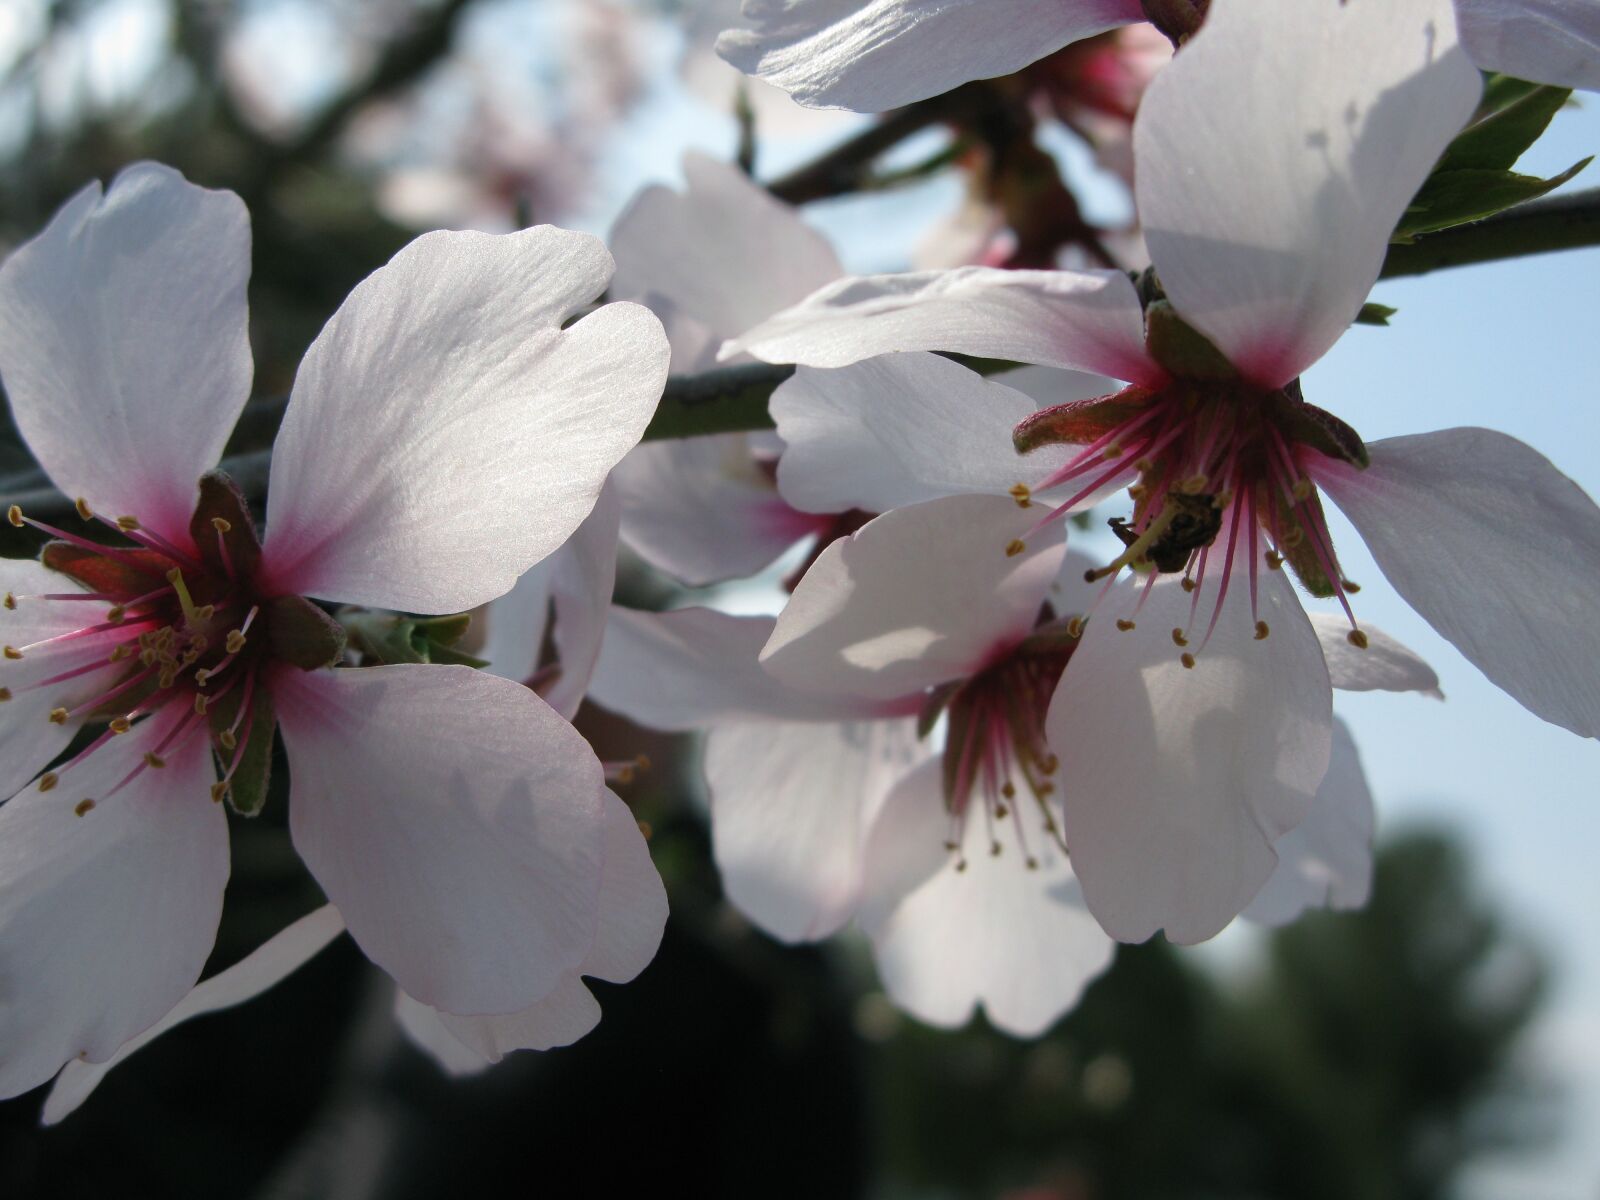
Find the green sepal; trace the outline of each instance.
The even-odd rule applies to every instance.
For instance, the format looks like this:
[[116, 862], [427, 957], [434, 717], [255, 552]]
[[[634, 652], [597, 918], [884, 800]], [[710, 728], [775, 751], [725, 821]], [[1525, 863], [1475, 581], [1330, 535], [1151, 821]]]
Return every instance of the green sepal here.
[[[237, 735], [243, 746], [243, 756], [229, 783], [227, 793], [229, 806], [242, 817], [255, 817], [262, 809], [268, 796], [276, 725], [275, 713], [268, 689], [259, 686], [249, 689], [251, 712]], [[236, 687], [207, 708], [207, 715], [214, 740], [230, 727], [237, 716], [244, 696], [243, 690]], [[232, 762], [234, 752], [216, 744], [216, 749], [224, 774]]]
[[470, 627], [470, 614], [455, 614], [433, 617], [417, 617], [353, 608], [340, 610], [337, 620], [348, 634], [351, 644], [368, 662], [376, 664], [409, 664], [432, 663], [469, 666], [481, 670], [488, 662], [453, 648]]
[[130, 600], [167, 585], [166, 572], [174, 566], [170, 559], [156, 552], [143, 549], [116, 550], [113, 556], [95, 553], [68, 542], [52, 541], [44, 546], [39, 557], [43, 566], [68, 576], [84, 585], [88, 590], [113, 596], [120, 601]]
[[1130, 386], [1117, 393], [1060, 404], [1042, 410], [1024, 419], [1013, 430], [1013, 444], [1019, 454], [1025, 454], [1041, 446], [1058, 444], [1088, 445], [1134, 416], [1146, 405], [1150, 392], [1136, 386]]
[[1464, 169], [1436, 172], [1418, 193], [1391, 239], [1392, 243], [1405, 243], [1420, 235], [1479, 220], [1543, 195], [1568, 181], [1589, 164], [1592, 156], [1579, 161], [1566, 171], [1547, 179], [1518, 174], [1504, 169]]
[[1382, 327], [1388, 327], [1390, 318], [1398, 312], [1397, 308], [1367, 301], [1357, 313], [1354, 323]]
[[[1323, 568], [1316, 552], [1312, 531], [1301, 522], [1296, 512], [1281, 510], [1280, 527], [1299, 528], [1301, 535], [1297, 545], [1289, 546], [1280, 542], [1277, 548], [1307, 593], [1319, 598], [1330, 598], [1337, 593]], [[1320, 499], [1314, 492], [1305, 503], [1321, 517]]]
[[1335, 458], [1362, 469], [1369, 465], [1370, 457], [1363, 440], [1352, 427], [1329, 412], [1301, 401], [1295, 401], [1286, 406], [1279, 421], [1279, 427], [1290, 442], [1306, 445], [1329, 457]]
[[1209, 340], [1180, 317], [1169, 301], [1158, 300], [1151, 303], [1145, 311], [1145, 337], [1147, 350], [1156, 361], [1174, 376], [1181, 379], [1223, 382], [1239, 379], [1238, 371]]
[[[220, 579], [253, 579], [261, 558], [261, 546], [245, 495], [231, 479], [221, 471], [211, 471], [200, 478], [197, 505], [190, 524], [190, 535], [203, 563], [211, 574]], [[212, 522], [220, 518], [229, 528], [222, 533]]]
[[266, 637], [270, 656], [307, 671], [335, 665], [342, 660], [346, 642], [346, 630], [338, 621], [304, 597], [289, 595], [266, 601], [262, 615], [266, 623]]
[[1556, 112], [1560, 110], [1570, 97], [1571, 89], [1527, 84], [1522, 81], [1511, 81], [1521, 86], [1515, 89], [1504, 88], [1486, 93], [1487, 114], [1474, 122], [1455, 138], [1435, 168], [1435, 173], [1463, 169], [1509, 170], [1543, 133]]
[[[942, 775], [942, 790], [946, 810], [954, 814], [968, 797], [956, 794], [962, 760], [974, 733], [971, 717], [971, 706], [953, 705], [948, 708], [949, 721], [946, 732], [946, 741], [941, 763]], [[973, 754], [978, 752], [978, 747], [971, 747]]]
[[934, 688], [929, 692], [917, 716], [916, 731], [919, 740], [927, 738], [951, 701], [964, 684], [964, 680], [959, 679], [949, 681]]

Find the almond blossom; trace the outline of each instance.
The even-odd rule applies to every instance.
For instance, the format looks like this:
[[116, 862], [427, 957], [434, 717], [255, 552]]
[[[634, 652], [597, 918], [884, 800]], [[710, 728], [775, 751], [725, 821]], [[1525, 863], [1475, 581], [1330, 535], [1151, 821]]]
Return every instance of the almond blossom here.
[[[1304, 400], [1297, 377], [1347, 329], [1379, 273], [1390, 232], [1439, 155], [1478, 103], [1479, 75], [1455, 43], [1448, 4], [1318, 3], [1292, 10], [1261, 0], [1216, 0], [1207, 24], [1150, 87], [1135, 126], [1139, 212], [1163, 295], [1151, 298], [1118, 273], [957, 271], [843, 280], [729, 345], [768, 359], [835, 368], [886, 352], [939, 348], [1102, 372], [1131, 382], [1121, 393], [1044, 413], [1018, 428], [1020, 446], [1075, 442], [1080, 450], [1049, 482], [1076, 487], [1057, 512], [1114, 482], [1132, 483], [1132, 519], [1116, 522], [1127, 552], [1094, 572], [1104, 589], [1078, 651], [1049, 717], [1050, 744], [1078, 773], [1079, 806], [1066, 809], [1066, 835], [1091, 908], [1114, 936], [1137, 940], [1162, 927], [1178, 941], [1210, 936], [1250, 900], [1272, 869], [1275, 837], [1299, 824], [1326, 766], [1330, 734], [1325, 656], [1278, 569], [1287, 564], [1310, 590], [1341, 602], [1353, 646], [1367, 642], [1320, 510], [1319, 487], [1342, 505], [1399, 591], [1493, 680], [1537, 714], [1589, 737], [1600, 732], [1596, 631], [1583, 614], [1600, 580], [1600, 510], [1535, 451], [1489, 430], [1455, 430], [1364, 445], [1350, 428]], [[1188, 864], [1147, 887], [1122, 866], [1140, 847]], [[1110, 743], [1144, 748], [1115, 760], [1100, 752]]]
[[[212, 946], [229, 867], [224, 797], [245, 814], [260, 806], [276, 726], [291, 764], [290, 829], [294, 844], [358, 945], [422, 1005], [465, 1017], [520, 1013], [589, 970], [624, 979], [650, 958], [663, 914], [647, 899], [653, 873], [642, 853], [613, 854], [603, 769], [579, 734], [527, 687], [461, 666], [409, 665], [343, 669], [340, 628], [310, 598], [434, 614], [466, 610], [505, 592], [525, 569], [560, 546], [593, 508], [607, 471], [641, 435], [666, 377], [667, 349], [656, 319], [636, 305], [609, 305], [563, 328], [605, 286], [613, 264], [595, 239], [546, 227], [503, 236], [438, 233], [419, 238], [357, 288], [306, 352], [277, 438], [262, 539], [239, 492], [213, 468], [251, 384], [245, 293], [250, 250], [247, 216], [236, 196], [197, 188], [158, 164], [127, 168], [105, 194], [91, 184], [0, 268], [0, 365], [18, 427], [53, 482], [120, 540], [105, 543], [10, 512], [52, 537], [38, 562], [4, 561], [3, 778], [12, 797], [0, 810], [0, 976], [27, 982], [0, 1005], [0, 1090], [11, 1096], [39, 1084], [72, 1058], [102, 1063], [173, 1010], [195, 982]], [[627, 961], [602, 948], [608, 870], [626, 874]], [[105, 730], [43, 774], [81, 728]]]

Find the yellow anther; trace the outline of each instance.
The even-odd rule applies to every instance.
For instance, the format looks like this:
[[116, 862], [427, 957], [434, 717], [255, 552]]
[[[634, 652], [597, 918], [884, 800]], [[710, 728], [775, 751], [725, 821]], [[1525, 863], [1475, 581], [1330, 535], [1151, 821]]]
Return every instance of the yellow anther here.
[[243, 649], [246, 643], [246, 636], [239, 630], [232, 630], [227, 635], [225, 642], [225, 648], [228, 654], [237, 654]]
[[39, 777], [38, 784], [38, 788], [40, 792], [48, 792], [54, 788], [58, 782], [58, 775], [53, 772], [46, 772]]
[[635, 757], [635, 765], [637, 770], [642, 771], [648, 771], [652, 765], [651, 761], [647, 755], [641, 753]]
[[1180, 587], [1187, 593], [1192, 593], [1195, 589], [1197, 585], [1193, 579], [1187, 576], [1181, 579]]
[[214, 782], [210, 787], [210, 794], [211, 798], [214, 803], [221, 803], [228, 791], [228, 784], [223, 781]]
[[122, 530], [126, 532], [137, 531], [140, 527], [140, 523], [137, 518], [131, 515], [124, 515], [116, 518], [115, 523]]
[[1180, 647], [1186, 647], [1189, 643], [1182, 629], [1174, 627], [1171, 632], [1173, 643]]
[[1003, 804], [998, 804], [994, 811], [994, 817], [998, 820], [1003, 820], [1009, 813], [1009, 808]]
[[108, 661], [113, 662], [117, 662], [131, 656], [134, 652], [132, 645], [127, 643], [123, 643], [116, 646], [111, 653]]
[[153, 751], [146, 751], [143, 757], [143, 761], [148, 767], [157, 769], [164, 768], [166, 764], [165, 760]]
[[1225, 511], [1233, 501], [1233, 493], [1230, 491], [1224, 491], [1216, 494], [1213, 498], [1212, 503], [1212, 507], [1220, 511]]
[[195, 616], [197, 620], [204, 621], [209, 620], [215, 613], [215, 604], [207, 604], [198, 607], [195, 611]]
[[1254, 636], [1255, 640], [1264, 640], [1269, 636], [1270, 630], [1266, 621], [1262, 620], [1257, 620], [1255, 627], [1255, 632]]
[[1037, 870], [1039, 866], [1038, 860], [1030, 855], [1026, 860], [1026, 868], [1031, 871], [1033, 870]]
[[1303, 502], [1312, 496], [1313, 488], [1311, 482], [1303, 477], [1296, 480], [1292, 486], [1291, 493], [1296, 501]]
[[1085, 627], [1085, 622], [1083, 618], [1079, 616], [1073, 616], [1068, 620], [1066, 628], [1069, 636], [1075, 639], [1081, 638]]
[[106, 618], [108, 622], [115, 623], [121, 622], [125, 616], [125, 607], [119, 604], [114, 606], [107, 611]]
[[1008, 799], [1014, 798], [1016, 790], [1013, 783], [1008, 780], [1002, 784], [1000, 791], [1003, 796]]
[[207, 669], [196, 669], [194, 677], [195, 684], [202, 687], [207, 685], [211, 672]]
[[1136, 501], [1141, 500], [1148, 494], [1148, 487], [1142, 483], [1136, 483], [1128, 487], [1127, 494]]
[[950, 852], [957, 852], [960, 848], [959, 844], [954, 841], [948, 840], [943, 843], [945, 849]]
[[6, 659], [19, 660], [23, 658], [22, 652], [11, 645], [5, 645], [3, 649], [3, 654]]
[[78, 497], [75, 501], [75, 508], [80, 519], [85, 521], [89, 521], [93, 519], [94, 515], [92, 510], [86, 499], [82, 497]]
[[231, 531], [232, 527], [230, 522], [220, 516], [211, 518], [211, 523], [216, 531], [221, 534], [225, 534]]
[[1366, 649], [1370, 643], [1367, 636], [1361, 629], [1352, 629], [1347, 636], [1347, 641], [1351, 644], [1359, 649]]
[[6, 591], [4, 599], [4, 607], [9, 610], [15, 610], [17, 606], [15, 596], [11, 591]]
[[81, 817], [91, 810], [95, 807], [95, 800], [88, 798], [84, 798], [75, 805], [73, 810], [76, 816]]
[[194, 710], [197, 715], [206, 715], [208, 703], [208, 698], [203, 695], [195, 694], [193, 704]]
[[1288, 530], [1281, 540], [1283, 544], [1291, 549], [1297, 548], [1304, 541], [1304, 534], [1302, 529], [1297, 526]]
[[236, 736], [232, 730], [224, 730], [218, 736], [218, 742], [225, 750], [232, 750], [236, 748], [237, 744], [237, 740]]
[[176, 663], [163, 669], [158, 676], [158, 688], [163, 689], [171, 688], [174, 684], [176, 679], [178, 669]]
[[1005, 546], [1005, 553], [1007, 557], [1014, 557], [1023, 553], [1026, 549], [1026, 545], [1024, 541], [1020, 539], [1014, 539]]
[[11, 504], [7, 511], [7, 520], [15, 527], [22, 528], [25, 523], [23, 517], [22, 511], [19, 505]]
[[51, 723], [61, 725], [65, 725], [68, 715], [68, 710], [63, 707], [55, 707], [49, 713], [48, 718]]
[[1268, 550], [1265, 555], [1265, 562], [1269, 570], [1279, 570], [1284, 560], [1282, 556], [1275, 551]]
[[1055, 755], [1050, 753], [1040, 765], [1040, 769], [1043, 774], [1048, 775], [1053, 774], [1059, 767], [1059, 758]]
[[1115, 623], [1117, 628], [1121, 631], [1125, 632], [1134, 630], [1137, 624], [1131, 620], [1123, 618], [1118, 618]]
[[1002, 845], [997, 841], [992, 841], [990, 847], [990, 853], [991, 857], [999, 857], [1002, 852]]
[[1031, 503], [1031, 491], [1026, 484], [1018, 482], [1009, 489], [1009, 493], [1020, 507], [1025, 508], [1029, 507]]
[[1193, 669], [1197, 663], [1192, 653], [1186, 652], [1180, 656], [1180, 661], [1185, 669]]
[[615, 777], [616, 782], [621, 785], [628, 785], [634, 782], [635, 772], [632, 764], [624, 766], [617, 770]]
[[967, 868], [967, 861], [963, 858], [954, 863], [954, 869], [959, 873], [965, 872]]
[[152, 648], [147, 648], [139, 652], [139, 656], [141, 664], [147, 667], [154, 666], [157, 659], [157, 652]]
[[1047, 780], [1040, 782], [1035, 789], [1036, 794], [1041, 797], [1048, 796], [1054, 792], [1056, 786], [1051, 782]]
[[1184, 494], [1195, 495], [1203, 494], [1209, 490], [1209, 478], [1203, 474], [1195, 474], [1179, 482], [1176, 489]]
[[112, 719], [109, 723], [109, 729], [114, 734], [125, 734], [131, 729], [131, 722], [126, 716], [123, 716]]
[[8, 701], [12, 698], [12, 694], [9, 688], [0, 687], [0, 702]]
[[1120, 457], [1123, 452], [1122, 447], [1117, 443], [1113, 442], [1107, 446], [1103, 452], [1102, 456], [1105, 461], [1110, 461]]
[[1135, 470], [1141, 474], [1146, 474], [1153, 470], [1154, 466], [1152, 460], [1147, 457], [1141, 457], [1135, 461], [1133, 465]]
[[1349, 580], [1342, 580], [1341, 585], [1344, 591], [1350, 594], [1355, 594], [1361, 592], [1361, 586], [1356, 582]]

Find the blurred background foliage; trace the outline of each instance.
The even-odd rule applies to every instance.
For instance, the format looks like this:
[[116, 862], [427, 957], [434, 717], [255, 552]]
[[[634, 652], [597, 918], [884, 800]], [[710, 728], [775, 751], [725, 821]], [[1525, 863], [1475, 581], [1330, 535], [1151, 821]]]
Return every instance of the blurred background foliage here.
[[[660, 958], [631, 986], [596, 985], [606, 1016], [576, 1047], [516, 1057], [479, 1078], [454, 1082], [405, 1043], [389, 1016], [393, 988], [344, 939], [262, 1000], [181, 1028], [116, 1069], [82, 1111], [55, 1130], [36, 1127], [41, 1092], [0, 1105], [0, 1197], [428, 1197], [473, 1194], [764, 1196], [1077, 1200], [1105, 1197], [1446, 1198], [1464, 1165], [1485, 1150], [1537, 1146], [1552, 1128], [1555, 1091], [1519, 1067], [1518, 1040], [1542, 998], [1541, 956], [1496, 913], [1456, 843], [1433, 831], [1393, 839], [1379, 857], [1373, 901], [1361, 914], [1315, 914], [1241, 952], [1200, 956], [1160, 944], [1126, 947], [1075, 1012], [1037, 1042], [1016, 1042], [977, 1022], [957, 1033], [928, 1029], [898, 1015], [877, 990], [865, 948], [846, 939], [821, 948], [782, 948], [751, 929], [722, 901], [710, 859], [692, 742], [640, 731], [591, 707], [578, 721], [605, 759], [647, 753], [657, 766], [625, 793], [652, 833], [674, 910]], [[72, 191], [141, 157], [169, 161], [199, 183], [239, 191], [251, 209], [256, 249], [251, 299], [259, 397], [282, 397], [304, 348], [351, 287], [421, 229], [437, 224], [515, 225], [570, 216], [595, 188], [608, 132], [638, 104], [667, 44], [687, 62], [733, 6], [561, 0], [6, 0], [0, 7], [0, 250], [34, 233]], [[321, 900], [288, 843], [282, 769], [265, 814], [235, 824], [233, 883], [211, 972], [234, 961]], [[671, 594], [634, 562], [622, 579], [632, 601], [656, 608]], [[9, 492], [39, 482], [15, 437], [0, 453]]]

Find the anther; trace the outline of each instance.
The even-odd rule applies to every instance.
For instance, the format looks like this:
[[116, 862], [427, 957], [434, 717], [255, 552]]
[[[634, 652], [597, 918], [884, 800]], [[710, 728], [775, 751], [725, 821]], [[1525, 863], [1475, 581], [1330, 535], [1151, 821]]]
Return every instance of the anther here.
[[1174, 627], [1171, 632], [1171, 636], [1174, 644], [1180, 647], [1186, 647], [1189, 643], [1182, 629]]
[[1055, 785], [1047, 779], [1040, 782], [1034, 790], [1039, 797], [1043, 797], [1052, 794], [1055, 789]]
[[164, 768], [166, 764], [165, 760], [153, 751], [146, 751], [143, 757], [145, 764], [149, 767], [157, 769]]
[[7, 509], [7, 519], [13, 526], [19, 528], [23, 527], [25, 523], [23, 517], [22, 511], [19, 505], [13, 504]]
[[1026, 484], [1019, 482], [1009, 489], [1009, 493], [1020, 508], [1028, 508], [1031, 503], [1031, 491]]
[[1122, 447], [1117, 442], [1113, 442], [1104, 449], [1102, 456], [1105, 461], [1112, 461], [1118, 458], [1122, 455], [1123, 451]]
[[1000, 842], [996, 841], [991, 841], [990, 852], [991, 857], [999, 857], [1002, 852], [1002, 846]]
[[1290, 491], [1297, 502], [1303, 502], [1310, 498], [1313, 490], [1311, 482], [1307, 478], [1301, 477], [1295, 481]]
[[1137, 624], [1131, 620], [1123, 618], [1118, 618], [1115, 623], [1117, 628], [1121, 631], [1126, 632], [1134, 630]]
[[1300, 527], [1296, 526], [1287, 530], [1282, 539], [1283, 544], [1292, 549], [1296, 548], [1304, 541], [1304, 532]]
[[109, 657], [109, 662], [116, 662], [131, 656], [134, 652], [132, 645], [125, 643], [121, 643], [114, 648]]
[[1225, 511], [1233, 501], [1233, 493], [1230, 491], [1224, 491], [1216, 494], [1213, 498], [1212, 503], [1212, 507], [1219, 511]]
[[1255, 627], [1255, 632], [1254, 636], [1255, 640], [1265, 640], [1269, 635], [1270, 631], [1267, 622], [1263, 620], [1257, 620]]
[[635, 761], [635, 766], [638, 771], [646, 771], [650, 770], [652, 765], [651, 761], [647, 755], [641, 753], [636, 756]]
[[157, 660], [157, 651], [153, 648], [147, 648], [139, 652], [139, 656], [141, 664], [147, 667], [154, 666]]
[[1265, 561], [1269, 570], [1279, 570], [1284, 560], [1282, 556], [1275, 551], [1268, 550], [1264, 555]]
[[1067, 632], [1069, 636], [1075, 639], [1081, 638], [1084, 631], [1085, 624], [1084, 619], [1080, 616], [1072, 616], [1067, 623]]
[[113, 623], [119, 623], [124, 619], [126, 610], [124, 606], [119, 604], [114, 606], [107, 611], [106, 616], [107, 621]]
[[1197, 495], [1205, 493], [1209, 487], [1208, 477], [1203, 474], [1195, 474], [1179, 482], [1177, 490], [1186, 494]]
[[945, 849], [950, 852], [955, 852], [959, 850], [959, 843], [948, 840], [943, 843]]
[[1142, 475], [1150, 472], [1155, 468], [1152, 460], [1146, 457], [1141, 457], [1134, 462], [1133, 466], [1135, 471]]
[[967, 868], [967, 862], [964, 858], [957, 861], [954, 865], [954, 869], [959, 873], [965, 872]]
[[164, 668], [158, 676], [158, 688], [164, 690], [172, 687], [176, 680], [178, 669], [177, 665], [173, 664]]
[[225, 796], [228, 790], [228, 783], [221, 781], [213, 783], [210, 787], [210, 794], [211, 798], [214, 803], [221, 803]]
[[58, 782], [58, 775], [53, 772], [46, 772], [39, 777], [38, 784], [38, 788], [40, 792], [48, 792], [54, 788]]
[[653, 836], [653, 827], [650, 822], [640, 819], [635, 822], [641, 835], [647, 842], [651, 840]]
[[1050, 753], [1040, 765], [1040, 771], [1046, 775], [1052, 775], [1059, 767], [1059, 758], [1055, 755]]
[[1369, 643], [1367, 635], [1361, 629], [1352, 629], [1347, 635], [1347, 641], [1351, 644], [1359, 649], [1366, 649]]
[[61, 725], [65, 725], [68, 715], [68, 710], [63, 707], [56, 707], [51, 710], [48, 718], [51, 723]]
[[1014, 539], [1005, 546], [1005, 553], [1007, 557], [1014, 557], [1024, 552], [1026, 548], [1025, 542], [1020, 539]]
[[998, 804], [994, 811], [994, 817], [998, 820], [1003, 820], [1008, 814], [1010, 810], [1005, 804]]
[[22, 652], [11, 645], [5, 645], [3, 649], [3, 654], [6, 659], [19, 660], [23, 658]]
[[1195, 656], [1189, 652], [1185, 652], [1180, 657], [1180, 661], [1185, 669], [1193, 669], [1196, 664]]
[[216, 531], [221, 534], [225, 534], [231, 531], [232, 528], [231, 523], [219, 516], [211, 518], [211, 523]]
[[109, 723], [109, 729], [114, 734], [125, 734], [131, 729], [131, 722], [127, 717], [123, 716], [112, 719]]
[[225, 648], [228, 654], [237, 654], [242, 650], [246, 643], [245, 635], [240, 630], [234, 630], [229, 632], [225, 641]]
[[199, 607], [195, 610], [195, 614], [196, 619], [202, 621], [209, 620], [215, 613], [215, 604], [207, 604]]
[[1037, 870], [1039, 866], [1038, 860], [1030, 855], [1026, 860], [1026, 868], [1029, 870]]
[[1355, 594], [1361, 592], [1361, 586], [1355, 582], [1347, 579], [1341, 581], [1341, 586], [1346, 593]]
[[[1016, 792], [1015, 786], [1011, 781], [1007, 780], [1002, 785], [1000, 790], [1002, 795], [1007, 799], [1014, 799]], [[997, 815], [1005, 815], [1002, 813], [997, 813]]]
[[0, 702], [8, 701], [12, 698], [12, 694], [9, 688], [0, 687]]
[[4, 607], [9, 610], [15, 610], [17, 606], [15, 596], [11, 591], [7, 591], [4, 598]]
[[131, 515], [124, 515], [116, 518], [115, 523], [119, 528], [125, 532], [131, 532], [140, 529], [140, 523], [137, 518]]
[[218, 742], [225, 750], [232, 750], [236, 748], [237, 744], [237, 738], [235, 734], [232, 730], [223, 730], [218, 736]]
[[75, 508], [80, 519], [87, 521], [93, 520], [94, 516], [93, 512], [86, 499], [82, 497], [78, 497], [75, 501]]
[[80, 818], [95, 807], [95, 800], [88, 798], [84, 798], [77, 803], [74, 807], [74, 814]]
[[195, 686], [206, 686], [211, 673], [208, 669], [201, 668], [196, 670], [194, 677]]
[[194, 698], [194, 711], [197, 715], [204, 716], [207, 712], [208, 698], [203, 695], [196, 694]]

